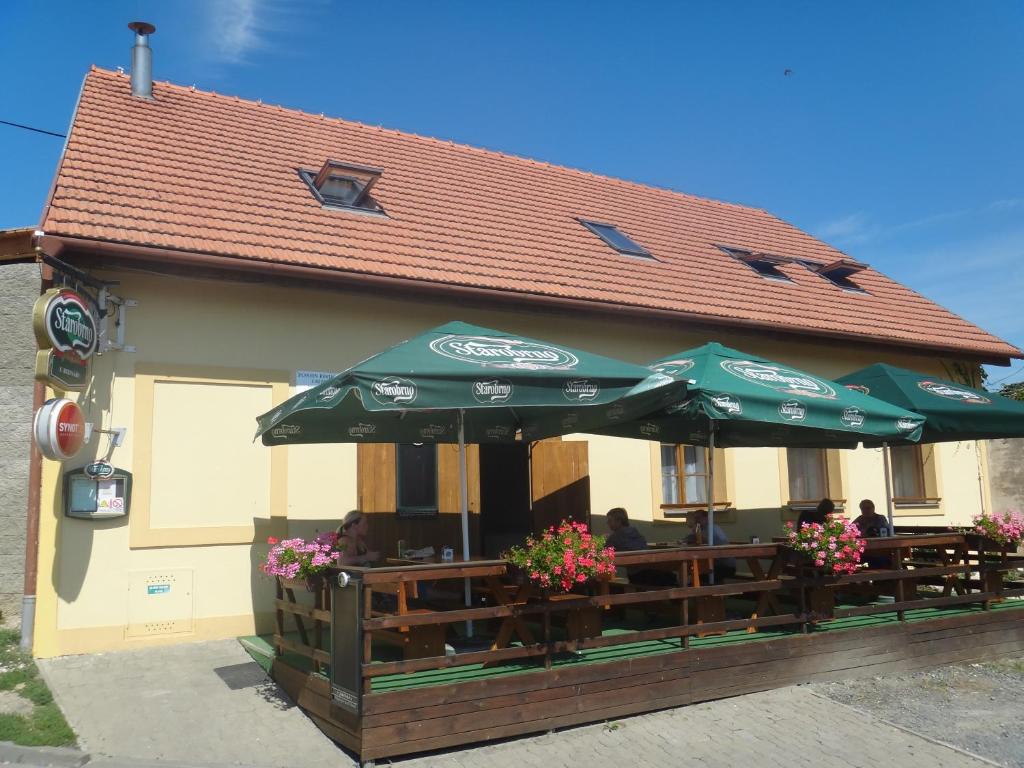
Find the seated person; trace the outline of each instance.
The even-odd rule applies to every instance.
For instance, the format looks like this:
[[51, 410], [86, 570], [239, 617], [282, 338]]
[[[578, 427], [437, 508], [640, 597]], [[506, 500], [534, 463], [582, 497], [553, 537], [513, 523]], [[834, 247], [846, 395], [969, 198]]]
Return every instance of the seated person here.
[[817, 524], [824, 525], [826, 521], [827, 516], [835, 511], [835, 505], [829, 498], [823, 498], [813, 510], [808, 509], [801, 511], [796, 525], [797, 531], [805, 524]]
[[338, 529], [338, 547], [341, 553], [339, 564], [346, 565], [368, 566], [380, 558], [379, 552], [367, 550], [366, 540], [369, 530], [369, 518], [359, 510], [349, 510]]
[[861, 514], [853, 522], [858, 526], [862, 537], [871, 538], [878, 537], [884, 534], [882, 529], [888, 530], [888, 521], [886, 517], [877, 513], [873, 502], [869, 499], [865, 499], [860, 502], [859, 506]]
[[[380, 559], [380, 552], [368, 550], [366, 539], [369, 532], [369, 518], [359, 510], [348, 511], [337, 531], [338, 535], [337, 547], [341, 554], [337, 565], [364, 566], [371, 566], [375, 561]], [[398, 609], [397, 595], [373, 591], [371, 603], [374, 612], [393, 613]]]
[[[627, 511], [622, 507], [610, 509], [606, 516], [606, 520], [608, 527], [611, 532], [606, 538], [605, 545], [618, 551], [631, 551], [647, 549], [647, 542], [642, 533], [630, 524]], [[630, 583], [654, 586], [675, 586], [678, 582], [676, 575], [670, 572], [653, 569], [627, 568], [627, 576]]]
[[[877, 513], [873, 501], [865, 499], [860, 502], [859, 507], [862, 514], [853, 521], [858, 527], [863, 538], [875, 538], [883, 535], [883, 531], [888, 532], [888, 521], [886, 517]], [[892, 568], [891, 554], [870, 554], [864, 553], [863, 560], [869, 568]]]
[[[713, 545], [725, 545], [730, 543], [728, 538], [722, 529], [716, 524], [709, 537], [708, 532], [708, 514], [706, 510], [698, 510], [688, 515], [694, 529], [685, 541], [690, 544], [702, 544], [709, 543]], [[714, 579], [715, 584], [724, 582], [728, 578], [732, 578], [736, 573], [736, 558], [728, 558], [715, 558], [713, 567]]]

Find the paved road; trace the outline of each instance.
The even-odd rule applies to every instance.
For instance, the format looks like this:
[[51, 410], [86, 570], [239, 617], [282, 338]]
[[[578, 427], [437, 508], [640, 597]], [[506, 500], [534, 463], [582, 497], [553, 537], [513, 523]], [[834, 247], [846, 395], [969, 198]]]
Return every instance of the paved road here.
[[476, 765], [491, 768], [545, 768], [683, 766], [687, 768], [733, 768], [743, 766], [762, 768], [830, 768], [894, 766], [901, 768], [979, 767], [992, 764], [875, 720], [869, 716], [797, 687], [783, 689], [690, 706], [523, 740], [399, 761], [402, 768], [469, 768]]
[[[279, 691], [233, 640], [48, 660], [40, 664], [60, 703], [98, 768], [106, 758], [176, 763], [349, 768], [355, 761], [325, 738]], [[901, 768], [992, 765], [966, 754], [895, 727], [803, 688], [788, 688], [479, 747], [393, 761], [404, 768], [522, 768], [664, 766], [784, 768], [895, 765]]]

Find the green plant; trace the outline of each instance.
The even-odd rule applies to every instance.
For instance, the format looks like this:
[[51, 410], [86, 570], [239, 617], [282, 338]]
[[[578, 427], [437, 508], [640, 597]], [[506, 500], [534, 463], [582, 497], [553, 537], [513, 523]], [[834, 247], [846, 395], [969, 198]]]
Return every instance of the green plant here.
[[11, 630], [0, 630], [0, 670], [0, 691], [11, 691], [33, 704], [32, 712], [24, 715], [16, 714], [0, 714], [0, 741], [8, 741], [25, 746], [67, 746], [75, 743], [75, 735], [54, 700], [51, 691], [40, 677], [34, 659], [19, 650], [19, 632]]
[[605, 537], [592, 535], [585, 524], [564, 520], [556, 527], [552, 526], [542, 534], [541, 538], [528, 537], [526, 547], [513, 547], [504, 555], [509, 562], [521, 569], [531, 581], [543, 588], [549, 588], [568, 593], [574, 586], [598, 577], [611, 577], [615, 570], [613, 549], [604, 546]]

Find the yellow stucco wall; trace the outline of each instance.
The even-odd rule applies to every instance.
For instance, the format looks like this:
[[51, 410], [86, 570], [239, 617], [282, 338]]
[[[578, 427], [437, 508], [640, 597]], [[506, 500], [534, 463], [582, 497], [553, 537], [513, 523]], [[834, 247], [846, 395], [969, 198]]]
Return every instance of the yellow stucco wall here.
[[[355, 445], [299, 446], [269, 450], [248, 444], [255, 426], [253, 407], [290, 397], [295, 370], [339, 371], [426, 328], [455, 319], [547, 339], [641, 363], [713, 339], [833, 378], [878, 360], [941, 374], [941, 364], [932, 358], [844, 348], [841, 343], [797, 343], [748, 334], [709, 333], [576, 316], [480, 309], [451, 304], [377, 297], [370, 292], [350, 293], [119, 272], [106, 276], [120, 281], [118, 292], [139, 302], [127, 312], [127, 341], [136, 352], [110, 352], [95, 361], [93, 389], [78, 398], [94, 424], [129, 428], [125, 445], [112, 451], [112, 464], [135, 472], [136, 492], [129, 518], [96, 522], [65, 519], [60, 513], [60, 472], [84, 464], [107, 449], [102, 436], [65, 467], [44, 460], [35, 652], [41, 657], [244, 634], [267, 628], [272, 584], [254, 571], [268, 533], [306, 535], [335, 526], [344, 511], [356, 505]], [[680, 521], [654, 521], [661, 500], [657, 451], [644, 441], [575, 436], [589, 441], [592, 508], [598, 530], [605, 510], [623, 505], [652, 539], [674, 540], [689, 532]], [[724, 463], [733, 507], [719, 518], [733, 539], [776, 534], [786, 516], [778, 449], [730, 449]], [[973, 442], [938, 446], [940, 503], [936, 508], [899, 511], [907, 523], [965, 522], [979, 509], [978, 454]], [[854, 504], [862, 497], [884, 500], [881, 450], [842, 452], [843, 494]], [[174, 602], [166, 616], [139, 595], [148, 578], [173, 582]], [[218, 413], [227, 410], [237, 448], [225, 445]], [[159, 498], [144, 498], [148, 488], [159, 488]]]

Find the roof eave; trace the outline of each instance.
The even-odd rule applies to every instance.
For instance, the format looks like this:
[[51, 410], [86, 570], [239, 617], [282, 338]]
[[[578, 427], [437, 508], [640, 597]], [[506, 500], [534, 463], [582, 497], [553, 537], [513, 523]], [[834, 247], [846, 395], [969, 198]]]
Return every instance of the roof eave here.
[[0, 231], [0, 263], [23, 263], [36, 261], [36, 255], [33, 239], [35, 232], [35, 227], [15, 228]]
[[48, 256], [74, 255], [97, 256], [153, 266], [172, 264], [231, 272], [256, 273], [323, 285], [325, 281], [340, 286], [371, 287], [405, 293], [421, 293], [427, 291], [433, 294], [483, 299], [490, 303], [568, 310], [597, 315], [646, 319], [698, 327], [769, 332], [782, 336], [807, 340], [844, 339], [862, 345], [904, 352], [937, 353], [954, 358], [995, 365], [1009, 365], [1011, 358], [1024, 359], [1024, 351], [1011, 347], [1004, 355], [989, 350], [960, 348], [850, 333], [812, 329], [758, 321], [556, 296], [534, 292], [501, 290], [441, 281], [422, 280], [261, 260], [241, 257], [45, 233], [36, 242]]

